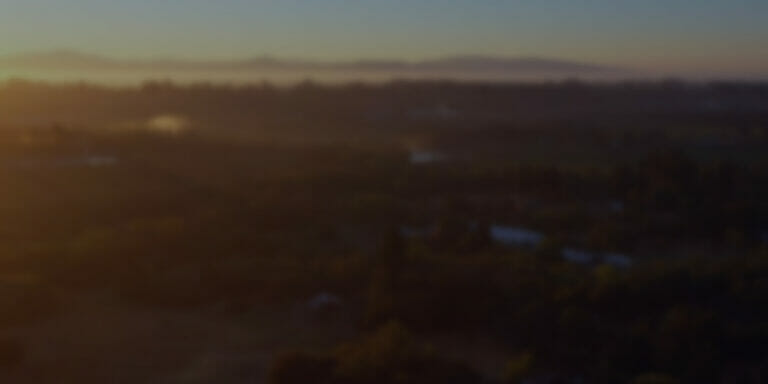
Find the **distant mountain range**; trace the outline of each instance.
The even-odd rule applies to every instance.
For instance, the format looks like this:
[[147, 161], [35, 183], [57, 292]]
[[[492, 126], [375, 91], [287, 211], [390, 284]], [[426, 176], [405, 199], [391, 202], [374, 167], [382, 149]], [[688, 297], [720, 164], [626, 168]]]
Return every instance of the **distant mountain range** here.
[[52, 52], [4, 56], [0, 56], [0, 68], [10, 69], [73, 71], [94, 70], [105, 71], [160, 70], [183, 71], [282, 71], [305, 72], [343, 72], [420, 74], [451, 73], [497, 75], [501, 76], [538, 75], [545, 74], [549, 75], [576, 76], [626, 75], [631, 72], [625, 69], [594, 64], [538, 58], [516, 58], [472, 55], [456, 56], [424, 61], [368, 60], [328, 62], [296, 60], [284, 60], [267, 57], [259, 57], [251, 59], [226, 61], [200, 61], [169, 59], [145, 60], [125, 60], [69, 51]]

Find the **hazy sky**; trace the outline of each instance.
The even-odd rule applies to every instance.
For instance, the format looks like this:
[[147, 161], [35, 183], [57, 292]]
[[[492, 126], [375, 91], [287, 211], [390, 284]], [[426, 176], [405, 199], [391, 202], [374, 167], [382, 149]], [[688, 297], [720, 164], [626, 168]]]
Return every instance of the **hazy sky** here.
[[339, 60], [354, 58], [416, 59], [456, 54], [479, 54], [546, 57], [669, 70], [725, 71], [751, 73], [768, 73], [768, 0], [436, 0], [23, 0], [0, 0], [0, 54], [68, 49], [121, 57], [239, 58], [262, 55], [292, 58]]

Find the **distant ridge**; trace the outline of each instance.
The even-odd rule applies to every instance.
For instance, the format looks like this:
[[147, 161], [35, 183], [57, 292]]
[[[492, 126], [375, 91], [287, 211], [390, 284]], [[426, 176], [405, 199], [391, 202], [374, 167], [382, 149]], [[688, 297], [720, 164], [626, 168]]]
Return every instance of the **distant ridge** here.
[[0, 56], [0, 68], [8, 68], [32, 70], [137, 70], [212, 71], [248, 71], [271, 70], [294, 71], [352, 71], [365, 73], [392, 72], [413, 74], [426, 73], [451, 73], [513, 75], [538, 74], [607, 75], [628, 74], [629, 70], [601, 65], [543, 58], [521, 58], [471, 55], [455, 56], [422, 61], [370, 60], [327, 62], [320, 61], [284, 60], [268, 57], [258, 57], [244, 60], [220, 61], [201, 61], [170, 59], [144, 60], [122, 60], [73, 51], [55, 51], [49, 52]]

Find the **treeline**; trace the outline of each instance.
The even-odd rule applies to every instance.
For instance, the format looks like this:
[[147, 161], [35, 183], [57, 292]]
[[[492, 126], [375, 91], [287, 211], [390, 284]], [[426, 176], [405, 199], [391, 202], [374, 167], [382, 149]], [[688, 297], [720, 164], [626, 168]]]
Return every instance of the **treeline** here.
[[89, 85], [53, 85], [15, 81], [0, 86], [0, 111], [5, 125], [44, 126], [55, 123], [66, 125], [96, 127], [147, 119], [159, 114], [173, 113], [186, 116], [201, 127], [215, 131], [281, 129], [334, 132], [348, 134], [370, 134], [370, 130], [395, 129], [436, 126], [473, 128], [496, 124], [536, 125], [549, 124], [616, 126], [620, 125], [651, 126], [662, 121], [664, 125], [725, 124], [759, 127], [768, 120], [765, 102], [768, 97], [768, 88], [763, 84], [690, 84], [670, 82], [607, 84], [585, 84], [573, 82], [542, 84], [471, 84], [443, 82], [395, 82], [383, 85], [356, 84], [325, 86], [306, 82], [295, 87], [281, 88], [267, 84], [234, 86], [204, 84], [185, 86], [162, 82], [150, 82], [136, 88], [111, 88]]

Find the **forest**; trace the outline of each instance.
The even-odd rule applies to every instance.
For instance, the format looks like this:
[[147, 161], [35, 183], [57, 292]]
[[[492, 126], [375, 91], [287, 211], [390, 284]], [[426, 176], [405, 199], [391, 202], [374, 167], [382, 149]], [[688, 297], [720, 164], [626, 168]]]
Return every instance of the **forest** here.
[[762, 383], [768, 376], [768, 83], [689, 83], [670, 81], [593, 84], [573, 80], [538, 84], [395, 81], [383, 84], [322, 85], [307, 81], [296, 86], [147, 83], [141, 86], [117, 88], [82, 84], [58, 85], [20, 81], [0, 85], [0, 375], [4, 383], [268, 383], [272, 384], [509, 383]]

